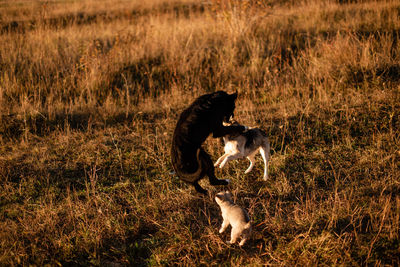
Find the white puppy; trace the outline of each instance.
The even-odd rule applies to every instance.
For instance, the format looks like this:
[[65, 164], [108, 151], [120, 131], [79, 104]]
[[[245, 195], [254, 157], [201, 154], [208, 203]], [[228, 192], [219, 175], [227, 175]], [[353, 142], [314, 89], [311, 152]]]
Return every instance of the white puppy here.
[[250, 237], [251, 233], [251, 223], [248, 214], [244, 209], [237, 205], [233, 203], [232, 198], [231, 200], [232, 194], [228, 191], [225, 192], [221, 192], [216, 195], [215, 199], [217, 203], [221, 209], [223, 220], [219, 233], [223, 233], [230, 224], [232, 226], [231, 235], [231, 240], [227, 243], [232, 244], [236, 243], [237, 239], [241, 237], [242, 238], [238, 246], [243, 246]]
[[[265, 132], [258, 128], [247, 128], [243, 133], [235, 135], [227, 135], [223, 137], [224, 142], [225, 144], [224, 148], [225, 154], [216, 161], [214, 165], [216, 168], [219, 164], [219, 168], [223, 168], [228, 161], [234, 160], [240, 158], [247, 157], [250, 161], [250, 165], [245, 172], [247, 174], [253, 169], [255, 160], [255, 156], [259, 150], [264, 162], [264, 175], [263, 179], [266, 180], [268, 179], [268, 166], [270, 154], [270, 143], [268, 138]], [[229, 123], [229, 125], [241, 125], [235, 121]]]

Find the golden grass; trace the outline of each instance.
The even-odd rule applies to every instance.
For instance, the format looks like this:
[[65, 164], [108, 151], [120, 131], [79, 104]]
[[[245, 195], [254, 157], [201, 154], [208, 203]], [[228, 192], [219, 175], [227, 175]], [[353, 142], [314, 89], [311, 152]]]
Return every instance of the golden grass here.
[[[113, 1], [0, 1], [0, 230], [0, 265], [69, 265], [251, 265], [399, 265], [400, 168], [399, 125], [400, 55], [399, 38], [400, 26], [398, 1], [195, 1], [191, 0]], [[243, 173], [248, 163], [244, 160], [229, 163], [223, 170], [215, 170], [218, 177], [232, 179], [232, 184], [228, 186], [237, 202], [248, 209], [254, 225], [253, 239], [243, 249], [225, 244], [228, 236], [219, 234], [220, 212], [212, 196], [219, 190], [202, 181], [210, 192], [209, 197], [203, 198], [172, 174], [169, 152], [172, 132], [180, 112], [197, 96], [216, 90], [239, 91], [236, 116], [241, 123], [264, 128], [271, 138], [272, 155], [269, 180], [263, 183], [261, 159], [249, 175]], [[204, 146], [215, 160], [223, 151], [220, 141], [209, 138]]]

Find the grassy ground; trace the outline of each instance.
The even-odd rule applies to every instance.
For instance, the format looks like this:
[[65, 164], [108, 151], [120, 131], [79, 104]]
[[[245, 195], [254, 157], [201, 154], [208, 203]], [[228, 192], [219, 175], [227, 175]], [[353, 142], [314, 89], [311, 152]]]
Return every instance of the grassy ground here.
[[[339, 265], [398, 265], [400, 252], [400, 43], [400, 4], [396, 1], [234, 1], [162, 0], [140, 1], [82, 0], [78, 1], [0, 1], [0, 265], [153, 265]], [[202, 197], [172, 174], [169, 154], [172, 132], [179, 114], [195, 97], [214, 90], [239, 91], [235, 117], [245, 125], [262, 127], [270, 136], [272, 151], [269, 180], [263, 183], [261, 157], [253, 171], [245, 176], [246, 160], [230, 162], [227, 168], [216, 171], [218, 177], [232, 179], [230, 186], [216, 188], [203, 181], [202, 185], [209, 190], [209, 197]], [[232, 190], [235, 201], [248, 210], [253, 222], [253, 237], [244, 248], [226, 245], [229, 235], [217, 233], [223, 218], [212, 196], [222, 189]], [[224, 152], [220, 140], [209, 138], [204, 146], [215, 160]]]

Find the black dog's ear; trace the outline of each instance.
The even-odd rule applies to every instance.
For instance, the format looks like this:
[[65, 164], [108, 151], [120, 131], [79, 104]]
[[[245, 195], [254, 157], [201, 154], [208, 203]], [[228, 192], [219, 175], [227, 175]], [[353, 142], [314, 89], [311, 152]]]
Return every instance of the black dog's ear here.
[[233, 100], [236, 100], [238, 95], [237, 90], [236, 92], [230, 95]]

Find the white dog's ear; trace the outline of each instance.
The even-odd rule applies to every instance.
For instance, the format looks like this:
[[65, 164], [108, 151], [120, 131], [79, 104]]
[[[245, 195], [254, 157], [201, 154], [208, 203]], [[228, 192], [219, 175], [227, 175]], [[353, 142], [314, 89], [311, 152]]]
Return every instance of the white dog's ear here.
[[225, 193], [224, 192], [220, 192], [216, 194], [216, 197], [220, 199], [223, 199], [225, 195]]

